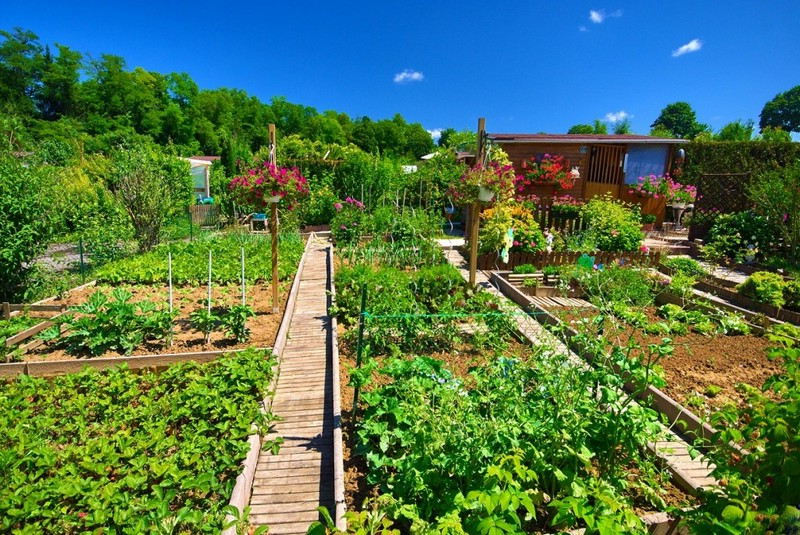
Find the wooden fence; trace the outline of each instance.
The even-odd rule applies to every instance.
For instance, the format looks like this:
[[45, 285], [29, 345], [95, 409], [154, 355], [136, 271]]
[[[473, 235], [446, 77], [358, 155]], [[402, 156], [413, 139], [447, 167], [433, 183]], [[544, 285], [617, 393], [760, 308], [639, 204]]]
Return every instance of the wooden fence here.
[[[575, 252], [539, 252], [535, 253], [511, 252], [508, 263], [503, 263], [498, 253], [486, 253], [478, 256], [477, 268], [483, 270], [509, 270], [519, 265], [531, 264], [538, 268], [550, 265], [560, 265], [577, 264], [578, 259], [585, 253]], [[617, 264], [633, 264], [649, 266], [657, 266], [661, 261], [662, 257], [660, 252], [610, 252], [598, 251], [587, 255], [594, 258], [594, 263], [606, 265]]]
[[192, 223], [201, 227], [208, 226], [218, 226], [220, 222], [220, 212], [219, 205], [213, 204], [209, 204], [205, 205], [193, 205], [189, 207], [191, 215]]
[[746, 210], [752, 207], [746, 195], [746, 187], [750, 180], [750, 173], [721, 173], [717, 174], [703, 174], [696, 180], [697, 196], [689, 227], [689, 240], [704, 239], [713, 224], [716, 215], [736, 212]]

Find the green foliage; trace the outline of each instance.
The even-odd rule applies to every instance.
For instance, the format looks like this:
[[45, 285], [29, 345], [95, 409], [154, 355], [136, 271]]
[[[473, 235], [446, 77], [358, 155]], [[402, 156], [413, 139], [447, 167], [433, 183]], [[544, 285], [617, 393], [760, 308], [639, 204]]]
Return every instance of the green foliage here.
[[772, 231], [782, 239], [782, 250], [786, 256], [795, 262], [800, 261], [800, 198], [800, 157], [794, 163], [781, 170], [768, 171], [754, 178], [748, 186], [748, 195], [754, 206], [755, 211], [765, 218], [771, 223]]
[[[122, 354], [129, 354], [144, 343], [162, 344], [172, 335], [172, 323], [175, 315], [149, 301], [131, 302], [132, 293], [117, 287], [112, 293], [110, 298], [100, 291], [93, 293], [84, 304], [71, 308], [72, 314], [63, 317], [57, 321], [55, 325], [41, 335], [46, 340], [55, 340], [56, 345], [64, 348], [71, 355], [99, 356], [110, 351], [115, 351]], [[67, 327], [67, 332], [60, 336], [61, 327]]]
[[704, 141], [694, 141], [685, 145], [686, 159], [680, 181], [692, 184], [703, 174], [726, 173], [742, 173], [749, 172], [753, 176], [757, 176], [767, 171], [780, 170], [790, 165], [800, 157], [800, 144], [788, 142], [766, 141], [743, 142], [733, 141], [726, 142]]
[[637, 251], [644, 237], [642, 233], [639, 212], [621, 202], [606, 196], [593, 198], [581, 208], [581, 214], [587, 226], [584, 238], [594, 245], [597, 251]]
[[510, 251], [534, 252], [544, 250], [546, 246], [546, 240], [533, 214], [521, 203], [512, 203], [501, 205], [497, 205], [481, 213], [481, 224], [479, 238], [479, 252], [498, 252], [505, 247], [506, 234], [509, 229], [513, 229], [514, 236]]
[[769, 304], [778, 307], [785, 305], [785, 300], [783, 295], [786, 284], [783, 277], [776, 273], [762, 271], [753, 273], [742, 283], [737, 286], [737, 291], [741, 294], [751, 298], [759, 302]]
[[255, 313], [251, 307], [242, 304], [230, 307], [225, 313], [221, 319], [223, 328], [228, 335], [234, 338], [239, 343], [244, 343], [249, 340], [251, 333], [250, 329], [246, 325], [248, 318], [255, 316]]
[[754, 131], [754, 124], [752, 120], [745, 121], [737, 120], [724, 125], [713, 138], [719, 141], [733, 141], [746, 142], [752, 139]]
[[674, 256], [666, 259], [662, 262], [664, 266], [676, 272], [679, 272], [689, 276], [697, 278], [707, 276], [708, 274], [707, 270], [698, 262], [692, 258], [684, 257]]
[[737, 262], [764, 258], [777, 249], [777, 243], [774, 224], [765, 217], [749, 212], [738, 212], [730, 214], [723, 214], [716, 218], [710, 230], [702, 250], [702, 255], [710, 260], [717, 261], [727, 260]]
[[653, 302], [655, 296], [654, 281], [643, 271], [635, 268], [616, 266], [609, 266], [601, 270], [589, 270], [575, 266], [562, 268], [562, 279], [577, 281], [592, 301], [599, 304], [611, 302], [616, 302], [636, 306], [646, 306]]
[[220, 317], [214, 312], [210, 310], [204, 304], [204, 306], [190, 313], [190, 324], [193, 329], [202, 333], [206, 344], [210, 343], [211, 333], [220, 325], [221, 321]]
[[511, 271], [515, 274], [532, 274], [537, 272], [539, 270], [532, 264], [522, 264], [514, 267]]
[[663, 108], [658, 118], [650, 125], [653, 130], [663, 129], [671, 133], [673, 137], [687, 139], [692, 139], [702, 132], [709, 130], [708, 125], [702, 124], [697, 121], [695, 112], [689, 104], [685, 102], [675, 102]]
[[685, 331], [675, 324], [683, 324], [700, 334], [709, 335], [713, 334], [730, 335], [742, 335], [749, 334], [750, 327], [741, 315], [720, 311], [709, 314], [697, 309], [690, 310], [674, 304], [665, 304], [658, 308], [658, 314], [669, 321], [670, 328], [675, 327], [674, 334], [685, 334]]
[[[172, 251], [173, 263], [173, 283], [178, 284], [199, 284], [208, 280], [208, 254], [212, 251], [212, 280], [216, 283], [239, 282], [241, 274], [241, 248], [245, 249], [245, 276], [248, 283], [271, 280], [271, 242], [268, 236], [234, 233], [225, 233], [200, 238], [190, 242], [178, 242], [161, 245], [147, 253], [109, 263], [97, 270], [95, 274], [98, 281], [114, 283], [168, 283], [168, 252]], [[293, 276], [305, 246], [297, 233], [284, 233], [279, 236], [279, 279], [284, 280]]]
[[771, 100], [766, 103], [761, 111], [759, 125], [762, 130], [768, 127], [779, 128], [787, 132], [800, 132], [800, 84], [787, 91], [778, 94]]
[[[617, 413], [625, 403], [606, 382], [607, 374], [590, 369], [577, 369], [566, 364], [561, 357], [533, 352], [530, 363], [504, 358], [472, 371], [469, 388], [445, 369], [442, 362], [422, 356], [411, 360], [391, 359], [380, 371], [391, 380], [364, 394], [364, 421], [358, 431], [359, 450], [369, 464], [368, 480], [401, 504], [399, 517], [424, 531], [445, 529], [453, 533], [508, 533], [545, 531], [551, 526], [563, 531], [585, 522], [593, 533], [615, 532], [642, 533], [644, 529], [624, 494], [633, 487], [649, 489], [648, 498], [660, 504], [658, 470], [641, 454], [643, 444], [655, 429], [653, 414], [634, 406]], [[632, 483], [620, 476], [624, 466], [636, 465], [642, 476]], [[592, 393], [592, 381], [600, 381], [601, 404]], [[561, 401], [556, 406], [551, 402], [554, 395]], [[626, 436], [621, 444], [613, 438]]]
[[203, 365], [192, 363], [174, 365], [160, 374], [147, 371], [132, 373], [123, 367], [102, 371], [86, 371], [48, 380], [24, 375], [4, 385], [0, 393], [0, 453], [5, 481], [0, 491], [0, 531], [24, 533], [76, 533], [80, 532], [151, 533], [155, 527], [171, 526], [171, 533], [220, 533], [233, 485], [249, 448], [248, 438], [254, 423], [265, 436], [274, 416], [261, 410], [261, 402], [270, 384], [274, 359], [267, 353], [250, 349]]
[[800, 310], [800, 280], [796, 279], [787, 280], [784, 289], [784, 298], [786, 306], [796, 310]]
[[128, 213], [140, 251], [147, 251], [159, 243], [162, 225], [171, 215], [184, 212], [189, 205], [192, 191], [192, 182], [188, 163], [151, 147], [136, 146], [117, 150], [112, 154], [112, 167], [109, 186]]
[[53, 182], [52, 174], [50, 168], [23, 165], [21, 161], [8, 153], [0, 152], [0, 292], [4, 300], [10, 300], [19, 295], [30, 274], [32, 260], [43, 251], [52, 230], [49, 218], [49, 205]]

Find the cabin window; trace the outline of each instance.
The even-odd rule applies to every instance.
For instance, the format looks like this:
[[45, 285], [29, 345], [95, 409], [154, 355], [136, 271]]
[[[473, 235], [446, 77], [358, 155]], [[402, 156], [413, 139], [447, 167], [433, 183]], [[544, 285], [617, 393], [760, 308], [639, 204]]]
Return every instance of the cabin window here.
[[206, 186], [206, 170], [204, 166], [200, 166], [191, 168], [191, 172], [194, 188], [196, 190], [205, 192]]
[[625, 184], [637, 184], [639, 177], [653, 174], [659, 176], [664, 174], [667, 161], [668, 151], [668, 145], [632, 145], [628, 147], [625, 165]]

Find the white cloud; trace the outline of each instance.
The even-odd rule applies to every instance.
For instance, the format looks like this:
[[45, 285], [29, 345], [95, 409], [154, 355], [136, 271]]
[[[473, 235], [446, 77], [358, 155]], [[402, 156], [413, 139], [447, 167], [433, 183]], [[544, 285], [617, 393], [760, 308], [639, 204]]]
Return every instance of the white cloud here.
[[434, 141], [438, 141], [438, 140], [441, 136], [443, 129], [441, 128], [437, 128], [428, 130], [427, 131], [431, 136]]
[[622, 10], [618, 9], [608, 14], [605, 9], [600, 9], [598, 10], [590, 10], [589, 15], [590, 21], [596, 24], [600, 24], [604, 22], [608, 17], [615, 18], [621, 17], [623, 13]]
[[695, 38], [680, 47], [672, 52], [672, 57], [678, 57], [685, 54], [698, 51], [702, 48], [702, 43], [699, 39]]
[[616, 112], [610, 112], [605, 115], [605, 122], [615, 123], [623, 121], [632, 117], [629, 113], [623, 110]]
[[582, 25], [578, 28], [580, 32], [587, 32], [588, 30], [586, 26]]
[[422, 81], [424, 77], [423, 73], [421, 72], [409, 69], [406, 69], [401, 72], [394, 74], [393, 81], [400, 84], [405, 83]]

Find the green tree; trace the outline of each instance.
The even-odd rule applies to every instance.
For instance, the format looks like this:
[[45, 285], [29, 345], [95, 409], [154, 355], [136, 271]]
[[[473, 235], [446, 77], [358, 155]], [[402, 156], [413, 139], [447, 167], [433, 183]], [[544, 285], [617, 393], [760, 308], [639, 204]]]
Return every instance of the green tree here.
[[765, 104], [761, 112], [760, 117], [759, 125], [762, 130], [767, 127], [779, 128], [787, 132], [800, 132], [800, 84], [787, 91], [779, 94]]
[[631, 124], [629, 119], [626, 118], [622, 120], [615, 123], [613, 131], [614, 134], [620, 135], [633, 134]]
[[146, 251], [158, 244], [163, 224], [170, 217], [185, 211], [191, 198], [192, 184], [188, 163], [165, 153], [153, 147], [139, 145], [133, 147], [116, 149], [112, 155], [112, 168], [108, 184], [128, 213], [140, 251]]
[[752, 120], [745, 121], [737, 120], [724, 125], [714, 137], [715, 140], [722, 141], [749, 141], [752, 139], [754, 131], [754, 124]]
[[607, 125], [603, 122], [597, 119], [593, 121], [593, 133], [596, 134], [607, 134], [608, 132]]
[[767, 126], [768, 127], [763, 128], [760, 135], [760, 139], [764, 141], [783, 142], [791, 142], [791, 137], [790, 133], [785, 131], [780, 128]]
[[437, 144], [440, 147], [446, 147], [450, 146], [449, 144], [451, 136], [455, 134], [456, 130], [453, 128], [446, 128], [442, 130], [439, 138]]
[[40, 115], [45, 119], [54, 120], [64, 116], [73, 115], [77, 113], [80, 70], [82, 66], [82, 55], [66, 46], [57, 44], [58, 54], [54, 59], [48, 46], [42, 59], [43, 63], [41, 75], [41, 87], [36, 97], [36, 102]]
[[593, 126], [589, 124], [576, 124], [569, 128], [567, 132], [569, 134], [593, 134], [594, 130]]
[[42, 48], [38, 41], [38, 36], [32, 32], [16, 28], [11, 32], [0, 30], [0, 37], [4, 38], [0, 46], [0, 99], [7, 111], [12, 111], [29, 116], [34, 114], [35, 110], [34, 98], [37, 90], [40, 76], [39, 69], [41, 60]]
[[748, 193], [756, 211], [775, 224], [775, 231], [781, 238], [793, 262], [800, 260], [800, 160], [783, 169], [767, 172], [755, 178], [748, 187]]
[[697, 121], [696, 114], [690, 105], [686, 102], [676, 102], [666, 106], [661, 112], [659, 116], [651, 125], [651, 129], [655, 129], [668, 131], [674, 137], [686, 139], [692, 139], [700, 133], [709, 130], [708, 126]]
[[51, 228], [49, 217], [49, 197], [53, 185], [52, 168], [47, 166], [28, 166], [6, 151], [0, 154], [0, 292], [5, 300], [11, 299], [19, 294], [31, 271], [33, 259], [45, 249]]

